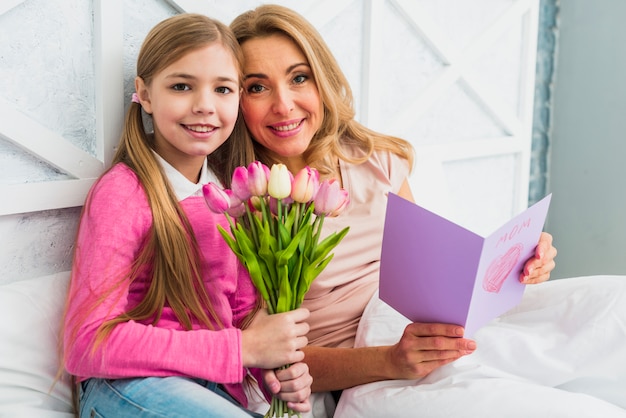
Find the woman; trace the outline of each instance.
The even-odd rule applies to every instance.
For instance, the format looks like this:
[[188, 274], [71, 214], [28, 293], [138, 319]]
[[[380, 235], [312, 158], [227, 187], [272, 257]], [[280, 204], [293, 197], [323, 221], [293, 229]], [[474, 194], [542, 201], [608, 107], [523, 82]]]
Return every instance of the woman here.
[[[337, 179], [350, 194], [351, 203], [342, 216], [326, 220], [324, 227], [329, 232], [350, 225], [350, 232], [335, 250], [335, 256], [327, 268], [313, 283], [302, 305], [310, 311], [309, 346], [304, 349], [306, 362], [314, 379], [312, 391], [338, 391], [372, 382], [421, 378], [475, 351], [477, 346], [475, 341], [463, 338], [464, 330], [456, 325], [414, 323], [407, 325], [398, 341], [387, 345], [353, 348], [358, 325], [366, 306], [377, 290], [381, 241], [387, 193], [392, 192], [412, 200], [407, 178], [412, 164], [412, 149], [406, 141], [371, 131], [355, 121], [350, 87], [325, 43], [315, 29], [300, 15], [282, 6], [266, 5], [239, 15], [231, 24], [244, 53], [244, 81], [241, 107], [245, 122], [252, 137], [257, 157], [266, 164], [282, 162], [294, 173], [306, 165], [317, 168], [323, 177]], [[543, 233], [535, 256], [527, 261], [520, 280], [528, 285], [548, 280], [556, 254], [550, 235]]]

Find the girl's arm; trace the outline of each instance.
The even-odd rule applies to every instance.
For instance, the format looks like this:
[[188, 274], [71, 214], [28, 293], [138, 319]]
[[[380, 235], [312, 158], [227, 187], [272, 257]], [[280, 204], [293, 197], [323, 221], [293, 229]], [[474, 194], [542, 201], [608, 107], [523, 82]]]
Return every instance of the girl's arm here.
[[[206, 330], [182, 331], [171, 314], [160, 318], [165, 327], [156, 327], [146, 323], [131, 321], [118, 324], [99, 348], [93, 349], [96, 334], [101, 324], [127, 310], [138, 301], [131, 298], [131, 286], [127, 279], [120, 281], [129, 270], [145, 240], [151, 224], [151, 217], [146, 198], [134, 174], [124, 166], [118, 166], [102, 178], [91, 193], [82, 217], [77, 240], [64, 334], [66, 368], [71, 374], [82, 377], [118, 378], [140, 376], [188, 375], [225, 383], [239, 382], [243, 377], [241, 330], [233, 328], [217, 331]], [[132, 286], [143, 286], [140, 281]]]

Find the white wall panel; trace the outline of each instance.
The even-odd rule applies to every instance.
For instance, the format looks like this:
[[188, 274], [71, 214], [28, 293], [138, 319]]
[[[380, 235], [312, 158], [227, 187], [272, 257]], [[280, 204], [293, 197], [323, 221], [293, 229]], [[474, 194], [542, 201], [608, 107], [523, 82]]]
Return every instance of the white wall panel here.
[[[538, 0], [277, 0], [303, 14], [320, 30], [352, 84], [358, 118], [370, 127], [411, 140], [417, 151], [416, 169], [410, 180], [418, 201], [475, 229], [489, 229], [526, 206], [530, 146]], [[135, 58], [145, 34], [160, 20], [184, 10], [205, 13], [228, 23], [239, 13], [262, 3], [256, 0], [67, 0], [6, 0], [0, 3], [0, 116], [0, 233], [3, 237], [0, 254], [0, 283], [68, 269], [79, 210], [89, 186], [110, 162], [133, 87]]]

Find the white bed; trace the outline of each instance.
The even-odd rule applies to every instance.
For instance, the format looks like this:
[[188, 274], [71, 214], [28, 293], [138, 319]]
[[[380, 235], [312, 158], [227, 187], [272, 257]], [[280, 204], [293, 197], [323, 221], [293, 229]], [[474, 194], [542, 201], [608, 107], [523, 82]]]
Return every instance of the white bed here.
[[[528, 286], [520, 305], [478, 331], [474, 337], [478, 345], [477, 351], [416, 381], [388, 381], [369, 384], [344, 391], [334, 416], [338, 418], [371, 417], [527, 417], [591, 417], [595, 418], [626, 417], [626, 385], [626, 276], [591, 276], [550, 281], [540, 285]], [[375, 296], [367, 307], [359, 327], [356, 346], [393, 344], [398, 340], [408, 321]]]
[[[516, 308], [477, 332], [475, 337], [480, 348], [473, 354], [442, 368], [419, 381], [389, 381], [370, 384], [344, 391], [334, 416], [338, 418], [383, 417], [602, 417], [626, 417], [626, 373], [626, 276], [593, 276], [559, 280], [528, 287], [522, 303]], [[52, 389], [58, 366], [58, 334], [69, 273], [65, 272], [0, 286], [0, 399], [0, 417], [69, 418], [73, 416], [68, 376], [64, 374]], [[359, 328], [357, 346], [395, 343], [408, 321], [375, 297], [369, 303]], [[324, 418], [334, 405], [327, 405], [329, 396], [315, 396], [315, 418]]]

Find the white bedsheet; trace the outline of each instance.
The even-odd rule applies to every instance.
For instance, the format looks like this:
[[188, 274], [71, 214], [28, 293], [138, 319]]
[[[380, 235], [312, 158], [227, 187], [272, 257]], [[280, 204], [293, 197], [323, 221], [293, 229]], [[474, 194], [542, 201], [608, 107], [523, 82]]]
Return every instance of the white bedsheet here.
[[[528, 286], [520, 305], [476, 332], [477, 350], [472, 354], [443, 367], [419, 380], [377, 382], [343, 391], [334, 418], [397, 417], [568, 417], [626, 417], [626, 276], [590, 276], [550, 281], [539, 285]], [[358, 330], [356, 346], [389, 345], [398, 341], [408, 321], [374, 295], [365, 311]]]

